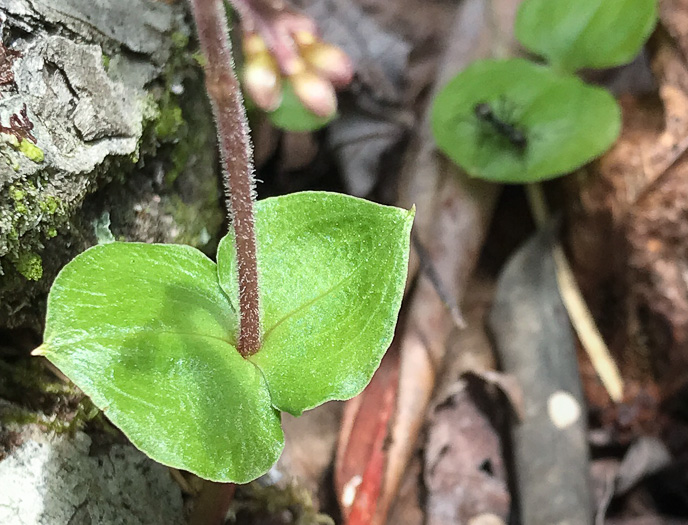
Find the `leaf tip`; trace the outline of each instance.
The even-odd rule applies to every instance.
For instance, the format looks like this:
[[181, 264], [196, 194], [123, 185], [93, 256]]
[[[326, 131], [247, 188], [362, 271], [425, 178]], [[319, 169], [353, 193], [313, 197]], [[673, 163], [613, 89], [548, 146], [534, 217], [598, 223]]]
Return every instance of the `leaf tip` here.
[[47, 346], [45, 343], [34, 349], [31, 353], [32, 356], [45, 356], [47, 353]]

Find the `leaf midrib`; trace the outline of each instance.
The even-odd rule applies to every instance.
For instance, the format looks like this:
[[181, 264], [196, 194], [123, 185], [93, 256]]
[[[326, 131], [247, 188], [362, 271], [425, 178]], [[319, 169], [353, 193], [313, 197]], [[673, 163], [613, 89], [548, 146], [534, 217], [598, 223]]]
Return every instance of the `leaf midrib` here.
[[[227, 339], [213, 335], [169, 330], [159, 330], [142, 327], [142, 328], [131, 330], [127, 330], [125, 338], [129, 336], [143, 334], [141, 333], [172, 335], [188, 337], [193, 337], [209, 339], [221, 342], [236, 350], [236, 346], [232, 342]], [[73, 339], [69, 336], [61, 338], [60, 342], [56, 345], [52, 345], [53, 338], [47, 338], [43, 344], [49, 348], [59, 346], [66, 344], [74, 344], [89, 341], [93, 341], [98, 342], [100, 338], [111, 339], [109, 338], [119, 339], [123, 338], [123, 333], [116, 331], [111, 332], [107, 332], [98, 336], [88, 336], [84, 337], [78, 335]]]
[[300, 312], [308, 308], [340, 287], [351, 279], [361, 268], [367, 262], [383, 248], [382, 244], [368, 252], [369, 256], [359, 262], [354, 269], [353, 269], [339, 281], [313, 298], [284, 316], [267, 330], [263, 337], [263, 343], [267, 342], [270, 336], [276, 328]]

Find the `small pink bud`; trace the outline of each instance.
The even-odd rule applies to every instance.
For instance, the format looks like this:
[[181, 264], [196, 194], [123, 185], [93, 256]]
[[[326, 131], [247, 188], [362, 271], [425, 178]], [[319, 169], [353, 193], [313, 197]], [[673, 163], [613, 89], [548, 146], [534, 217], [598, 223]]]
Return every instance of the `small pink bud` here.
[[247, 61], [244, 70], [244, 83], [247, 93], [257, 106], [266, 111], [273, 111], [281, 104], [281, 82], [277, 67], [273, 59], [266, 53], [254, 57]]
[[293, 36], [294, 40], [299, 47], [309, 46], [314, 44], [317, 42], [317, 38], [315, 34], [310, 31], [301, 30], [295, 32]]
[[335, 113], [337, 106], [337, 99], [333, 88], [330, 82], [311, 71], [307, 70], [290, 77], [294, 91], [298, 98], [307, 109], [316, 115], [322, 117], [330, 117]]
[[303, 73], [306, 69], [306, 64], [304, 60], [297, 54], [292, 54], [294, 55], [285, 58], [280, 64], [283, 74], [288, 76], [297, 75]]
[[353, 77], [354, 69], [351, 61], [347, 54], [338, 47], [323, 42], [319, 42], [303, 48], [302, 53], [304, 58], [309, 65], [322, 76], [331, 82], [337, 88], [344, 87], [350, 83]]
[[261, 36], [256, 33], [245, 33], [243, 39], [243, 48], [244, 54], [247, 60], [251, 58], [260, 54], [268, 53], [267, 45]]

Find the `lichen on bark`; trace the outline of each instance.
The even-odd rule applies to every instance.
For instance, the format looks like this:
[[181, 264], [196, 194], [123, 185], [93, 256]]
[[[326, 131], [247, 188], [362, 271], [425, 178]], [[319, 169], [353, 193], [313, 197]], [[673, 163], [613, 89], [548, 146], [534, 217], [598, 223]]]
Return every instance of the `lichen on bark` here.
[[0, 123], [27, 106], [37, 146], [44, 155], [43, 163], [30, 159], [17, 148], [4, 147], [0, 160], [0, 327], [40, 327], [45, 296], [57, 271], [77, 253], [96, 243], [95, 225], [104, 212], [109, 214], [114, 238], [152, 242], [185, 242], [210, 251], [219, 234], [224, 215], [218, 185], [213, 124], [202, 87], [201, 74], [189, 48], [190, 29], [184, 3], [170, 4], [148, 0], [106, 0], [95, 3], [85, 0], [13, 0], [0, 8], [6, 20], [0, 37], [15, 56], [11, 65], [12, 82], [0, 87]]

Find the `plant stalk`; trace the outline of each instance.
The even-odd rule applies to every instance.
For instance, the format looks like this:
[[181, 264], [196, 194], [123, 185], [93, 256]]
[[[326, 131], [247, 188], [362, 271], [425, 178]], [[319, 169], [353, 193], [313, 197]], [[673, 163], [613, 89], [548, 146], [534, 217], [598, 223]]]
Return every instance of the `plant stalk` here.
[[216, 121], [220, 149], [223, 162], [224, 179], [228, 201], [228, 207], [235, 236], [235, 245], [239, 285], [239, 301], [240, 311], [238, 349], [242, 356], [247, 357], [257, 352], [261, 345], [261, 335], [254, 210], [255, 191], [253, 178], [252, 149], [249, 138], [249, 130], [240, 89], [234, 70], [225, 12], [222, 0], [190, 0], [202, 51], [205, 58], [205, 83]]

